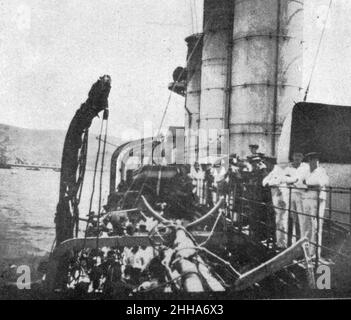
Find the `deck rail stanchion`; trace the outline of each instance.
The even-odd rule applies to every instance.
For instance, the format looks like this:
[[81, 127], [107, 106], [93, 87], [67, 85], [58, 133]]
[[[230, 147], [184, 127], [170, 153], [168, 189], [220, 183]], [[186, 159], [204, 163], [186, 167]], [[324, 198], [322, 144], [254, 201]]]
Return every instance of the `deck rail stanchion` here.
[[316, 238], [316, 245], [315, 243], [316, 249], [316, 257], [315, 270], [316, 272], [319, 265], [319, 256], [321, 252], [321, 249], [319, 243], [321, 239], [319, 239], [319, 231], [321, 226], [320, 223], [320, 190], [317, 190], [317, 201], [316, 220], [316, 235], [315, 240]]
[[240, 201], [239, 216], [238, 215], [239, 229], [240, 234], [242, 231], [242, 222], [243, 224], [242, 218], [243, 206], [243, 200], [241, 196]]
[[235, 223], [237, 219], [236, 215], [235, 210], [237, 210], [236, 205], [236, 197], [237, 187], [237, 183], [234, 183], [234, 186], [232, 194], [232, 205], [231, 209], [232, 217], [232, 222]]
[[224, 202], [222, 206], [223, 207], [218, 210], [223, 210], [222, 218], [221, 218], [223, 222], [223, 230], [226, 234], [227, 230], [227, 219], [228, 215], [229, 201], [229, 193], [226, 191], [221, 194], [220, 192], [217, 197], [218, 201], [223, 195], [224, 197]]
[[271, 225], [271, 221], [269, 216], [271, 212], [271, 206], [267, 204], [266, 205], [266, 232], [267, 244], [267, 248], [269, 248], [271, 236], [272, 230], [271, 231], [272, 226]]
[[328, 241], [330, 244], [331, 238], [331, 228], [332, 212], [332, 195], [333, 191], [332, 187], [329, 187], [329, 192], [328, 196], [329, 200], [328, 217], [329, 218], [328, 225]]
[[[289, 195], [288, 212], [288, 247], [292, 245], [292, 238], [293, 232], [295, 225], [295, 219], [293, 219], [291, 210], [292, 200], [292, 189], [290, 185], [289, 187]], [[296, 233], [296, 230], [295, 231]]]

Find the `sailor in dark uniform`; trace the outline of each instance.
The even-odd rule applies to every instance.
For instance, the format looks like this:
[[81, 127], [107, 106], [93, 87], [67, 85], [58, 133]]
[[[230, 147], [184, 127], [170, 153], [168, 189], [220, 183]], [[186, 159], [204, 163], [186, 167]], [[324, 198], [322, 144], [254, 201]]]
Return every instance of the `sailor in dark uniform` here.
[[227, 175], [229, 179], [228, 186], [228, 190], [230, 194], [229, 200], [230, 204], [230, 212], [233, 214], [232, 219], [234, 222], [238, 222], [239, 217], [238, 214], [241, 208], [240, 203], [241, 205], [241, 198], [243, 194], [243, 177], [241, 173], [241, 168], [239, 162], [239, 158], [236, 153], [229, 156], [229, 166], [228, 170]]
[[248, 170], [247, 172], [243, 172], [244, 183], [244, 187], [243, 192], [244, 198], [249, 199], [245, 206], [248, 211], [248, 218], [249, 222], [250, 234], [254, 239], [259, 241], [265, 239], [265, 233], [262, 227], [262, 220], [264, 220], [265, 213], [264, 215], [265, 208], [262, 204], [263, 198], [263, 191], [262, 182], [265, 172], [266, 167], [263, 160], [264, 158], [264, 154], [258, 153], [259, 145], [255, 144], [249, 144], [250, 154], [246, 157], [246, 161]]
[[256, 164], [262, 161], [265, 155], [262, 153], [257, 152], [259, 148], [260, 147], [256, 144], [250, 144], [249, 146], [250, 152], [251, 154], [247, 156], [247, 161], [251, 164], [255, 163]]
[[257, 150], [258, 152], [259, 146], [256, 144], [250, 144], [249, 147], [251, 154], [251, 156], [255, 156], [258, 154]]

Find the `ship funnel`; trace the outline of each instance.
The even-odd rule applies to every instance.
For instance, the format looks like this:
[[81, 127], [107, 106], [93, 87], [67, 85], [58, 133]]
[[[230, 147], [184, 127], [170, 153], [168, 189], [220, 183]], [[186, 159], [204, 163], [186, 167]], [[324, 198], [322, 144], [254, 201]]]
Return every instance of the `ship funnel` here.
[[203, 33], [204, 31], [202, 58], [201, 85], [200, 127], [199, 146], [200, 158], [206, 158], [217, 152], [218, 142], [222, 134], [222, 130], [226, 128], [225, 121], [225, 109], [227, 86], [227, 78], [230, 73], [231, 63], [228, 53], [228, 49], [231, 41], [233, 21], [233, 6], [234, 2], [231, 0], [204, 0], [204, 10]]
[[[221, 143], [215, 155], [235, 153], [242, 157], [247, 155], [249, 144], [256, 144], [260, 146], [259, 152], [263, 152], [268, 155], [275, 156], [283, 121], [293, 107], [302, 97], [303, 15], [304, 0], [204, 0], [204, 10], [202, 55], [201, 76], [201, 81], [196, 80], [196, 85], [193, 90], [191, 83], [187, 90], [186, 101], [186, 109], [194, 111], [190, 126], [187, 118], [186, 128], [194, 128], [194, 123], [198, 120], [200, 158], [214, 155], [211, 139]], [[217, 132], [217, 136], [211, 138], [211, 130]], [[204, 132], [207, 132], [207, 137], [203, 138]], [[201, 83], [201, 91], [197, 90]], [[227, 142], [223, 145], [223, 137]], [[199, 113], [198, 119], [195, 114]]]
[[201, 64], [203, 41], [203, 34], [193, 34], [185, 39], [188, 47], [187, 62], [187, 85], [185, 107], [186, 105], [185, 122], [185, 126], [188, 130], [185, 131], [186, 143], [185, 141], [186, 152], [185, 156], [189, 163], [192, 163], [198, 160], [198, 153], [199, 119], [200, 115], [201, 81]]
[[260, 145], [260, 151], [270, 155], [275, 155], [283, 121], [296, 102], [301, 101], [302, 91], [303, 21], [303, 0], [236, 0], [234, 4], [234, 14], [232, 54], [231, 95], [231, 105], [229, 118], [230, 140], [230, 150], [242, 156], [246, 154], [248, 145], [252, 143]]

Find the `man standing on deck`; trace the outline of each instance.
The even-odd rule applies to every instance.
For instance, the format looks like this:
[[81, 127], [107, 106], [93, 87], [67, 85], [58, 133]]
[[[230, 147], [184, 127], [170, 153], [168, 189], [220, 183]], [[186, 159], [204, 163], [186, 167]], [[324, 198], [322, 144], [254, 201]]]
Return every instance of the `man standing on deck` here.
[[226, 189], [227, 185], [226, 183], [227, 171], [225, 167], [225, 163], [224, 159], [220, 159], [215, 162], [211, 171], [214, 181], [213, 180], [213, 185], [215, 189], [216, 192], [213, 193], [213, 197], [214, 201], [215, 202], [219, 201], [219, 198], [226, 193]]
[[[305, 189], [303, 193], [303, 211], [305, 215], [301, 216], [302, 223], [301, 224], [301, 237], [307, 237], [312, 244], [310, 247], [310, 253], [312, 257], [317, 254], [319, 258], [321, 253], [320, 247], [322, 243], [322, 232], [324, 213], [326, 205], [326, 193], [325, 189], [329, 182], [329, 178], [324, 168], [319, 165], [319, 153], [311, 152], [305, 156], [309, 163], [308, 169], [299, 177]], [[319, 218], [317, 222], [317, 213], [319, 213]], [[318, 250], [316, 250], [316, 245], [318, 245]]]
[[195, 162], [190, 171], [189, 176], [192, 180], [193, 186], [193, 193], [196, 197], [199, 202], [200, 205], [205, 204], [204, 188], [204, 184], [205, 174], [200, 165], [198, 162]]
[[229, 200], [230, 212], [233, 214], [232, 219], [233, 221], [238, 222], [239, 216], [238, 218], [238, 213], [240, 209], [240, 204], [243, 191], [243, 183], [242, 175], [240, 171], [239, 161], [239, 157], [235, 154], [231, 154], [229, 157], [229, 166], [227, 174], [229, 179], [228, 186], [228, 192], [230, 193]]
[[263, 153], [258, 153], [259, 145], [255, 144], [250, 144], [249, 146], [250, 152], [251, 154], [246, 157], [246, 159], [252, 166], [260, 162], [262, 162], [264, 155]]
[[285, 168], [287, 165], [287, 163], [280, 163], [274, 166], [274, 168], [263, 180], [262, 184], [271, 188], [272, 199], [272, 203], [274, 208], [275, 216], [276, 238], [276, 246], [280, 249], [284, 249], [287, 247], [288, 231], [288, 214], [287, 210], [288, 200], [288, 190], [286, 186]]
[[259, 155], [257, 151], [258, 151], [259, 147], [257, 144], [251, 144], [249, 145], [250, 153], [251, 153], [248, 157], [248, 158], [253, 157], [257, 157]]
[[292, 157], [292, 161], [289, 165], [285, 170], [286, 182], [291, 189], [290, 209], [292, 210], [291, 215], [293, 226], [293, 240], [296, 240], [297, 233], [296, 230], [297, 223], [299, 224], [300, 232], [304, 221], [303, 212], [303, 202], [302, 198], [304, 191], [301, 182], [298, 177], [305, 175], [306, 170], [310, 170], [308, 164], [303, 162], [304, 155], [300, 152], [294, 152]]

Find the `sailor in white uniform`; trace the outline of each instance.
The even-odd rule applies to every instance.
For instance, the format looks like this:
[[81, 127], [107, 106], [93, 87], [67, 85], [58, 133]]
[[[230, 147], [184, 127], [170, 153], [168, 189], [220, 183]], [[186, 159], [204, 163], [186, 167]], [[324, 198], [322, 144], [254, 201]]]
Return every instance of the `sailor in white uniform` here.
[[189, 176], [192, 180], [193, 186], [193, 192], [198, 198], [200, 204], [205, 204], [204, 185], [205, 173], [198, 162], [195, 162], [193, 166], [191, 168]]
[[287, 208], [288, 202], [288, 189], [286, 186], [285, 168], [286, 164], [280, 163], [279, 165], [275, 165], [274, 169], [263, 179], [263, 186], [271, 186], [272, 201], [274, 208], [275, 213], [276, 233], [276, 246], [281, 249], [285, 249], [287, 247], [288, 231], [288, 212]]
[[[309, 161], [309, 168], [303, 172], [299, 179], [301, 180], [305, 189], [302, 197], [303, 203], [303, 209], [305, 216], [301, 216], [300, 220], [302, 221], [301, 226], [301, 236], [307, 237], [312, 244], [310, 247], [310, 255], [313, 257], [316, 253], [316, 246], [313, 244], [317, 244], [317, 227], [318, 223], [316, 218], [317, 216], [317, 212], [319, 212], [318, 246], [322, 245], [322, 236], [323, 220], [326, 204], [326, 187], [329, 183], [329, 178], [326, 172], [326, 170], [319, 165], [319, 153], [313, 152], [306, 155], [307, 160]], [[317, 253], [319, 258], [321, 252], [320, 248], [319, 246]]]
[[286, 181], [289, 188], [291, 186], [291, 197], [290, 202], [291, 216], [293, 224], [293, 236], [292, 238], [293, 242], [297, 240], [296, 237], [296, 226], [299, 222], [300, 231], [305, 218], [300, 214], [303, 213], [303, 202], [302, 197], [304, 192], [302, 182], [299, 178], [305, 175], [306, 170], [309, 170], [309, 165], [303, 161], [304, 157], [303, 153], [299, 152], [294, 152], [293, 154], [292, 161], [285, 170]]
[[215, 188], [216, 192], [213, 193], [213, 202], [215, 203], [219, 201], [219, 197], [223, 195], [223, 189], [224, 191], [227, 175], [227, 170], [225, 166], [225, 162], [224, 159], [215, 162], [212, 169], [211, 168], [211, 173], [214, 179], [213, 184]]

